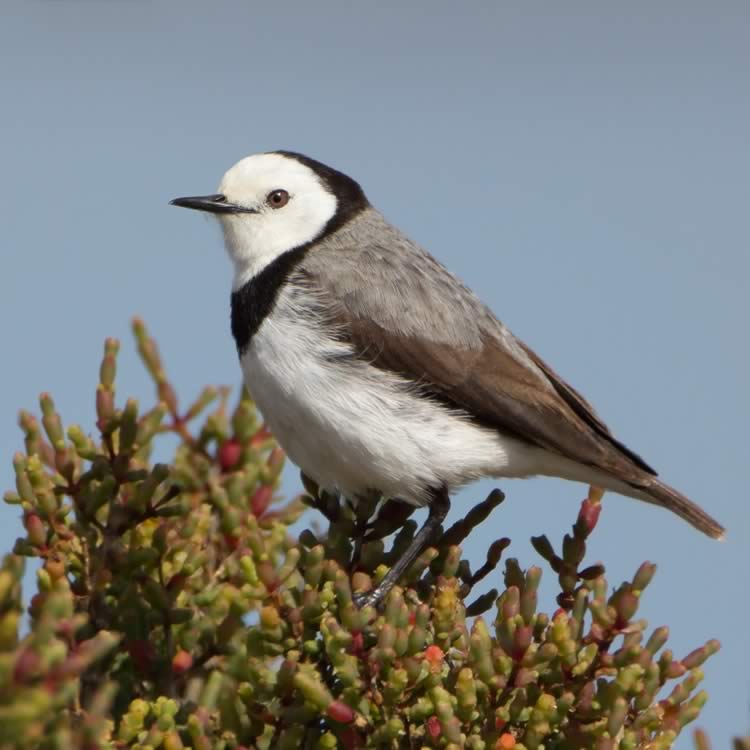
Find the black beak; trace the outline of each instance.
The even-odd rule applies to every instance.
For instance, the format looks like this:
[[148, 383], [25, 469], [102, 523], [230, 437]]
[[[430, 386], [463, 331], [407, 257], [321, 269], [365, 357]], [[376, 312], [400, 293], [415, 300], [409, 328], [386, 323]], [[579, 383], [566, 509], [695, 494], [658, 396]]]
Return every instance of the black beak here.
[[246, 213], [258, 213], [255, 209], [248, 208], [227, 202], [226, 197], [222, 194], [214, 194], [203, 196], [181, 197], [170, 201], [170, 205], [178, 206], [212, 213], [223, 214]]

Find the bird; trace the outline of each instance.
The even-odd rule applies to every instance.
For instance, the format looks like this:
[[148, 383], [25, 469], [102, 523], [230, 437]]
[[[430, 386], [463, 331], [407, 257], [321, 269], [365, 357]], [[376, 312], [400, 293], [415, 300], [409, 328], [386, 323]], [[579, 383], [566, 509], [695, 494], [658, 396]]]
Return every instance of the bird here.
[[513, 478], [545, 476], [580, 482], [668, 509], [711, 538], [722, 538], [725, 529], [698, 505], [662, 481], [647, 462], [617, 439], [587, 400], [503, 324], [486, 304], [434, 257], [394, 226], [370, 203], [359, 183], [344, 173], [297, 152], [281, 150], [245, 156], [225, 173], [215, 194], [175, 198], [171, 204], [212, 214], [218, 219], [233, 268], [231, 327], [246, 385], [276, 440], [295, 464], [320, 487], [355, 501], [370, 492], [428, 509], [428, 517], [410, 545], [379, 586], [361, 598], [360, 604], [378, 604], [442, 525], [455, 490], [482, 477]]

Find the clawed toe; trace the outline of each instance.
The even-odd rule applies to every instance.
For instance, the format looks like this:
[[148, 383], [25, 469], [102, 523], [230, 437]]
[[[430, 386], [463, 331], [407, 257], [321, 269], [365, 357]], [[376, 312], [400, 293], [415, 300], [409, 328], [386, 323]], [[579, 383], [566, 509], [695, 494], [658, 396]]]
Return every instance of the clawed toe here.
[[353, 593], [352, 597], [355, 607], [360, 610], [368, 606], [377, 606], [381, 598], [378, 595], [377, 590], [369, 590], [371, 591]]

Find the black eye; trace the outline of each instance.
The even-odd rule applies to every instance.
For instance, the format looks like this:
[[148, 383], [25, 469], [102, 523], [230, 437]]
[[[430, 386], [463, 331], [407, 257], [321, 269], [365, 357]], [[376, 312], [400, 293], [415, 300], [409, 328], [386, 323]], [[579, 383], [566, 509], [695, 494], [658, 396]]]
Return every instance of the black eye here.
[[290, 197], [288, 191], [281, 189], [270, 192], [266, 199], [266, 203], [272, 208], [277, 209], [285, 206], [288, 202]]

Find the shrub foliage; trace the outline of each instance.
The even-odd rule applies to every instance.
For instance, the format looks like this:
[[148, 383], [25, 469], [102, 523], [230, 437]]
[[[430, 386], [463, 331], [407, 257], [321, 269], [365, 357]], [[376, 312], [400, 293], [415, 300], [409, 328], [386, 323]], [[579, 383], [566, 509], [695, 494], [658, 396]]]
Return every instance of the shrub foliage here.
[[[714, 640], [678, 659], [666, 647], [668, 628], [649, 630], [636, 611], [656, 566], [644, 562], [630, 580], [610, 591], [601, 564], [584, 564], [587, 536], [594, 530], [600, 507], [595, 497], [585, 500], [572, 530], [556, 549], [545, 536], [531, 540], [560, 585], [552, 615], [537, 609], [541, 567], [522, 568], [515, 558], [502, 559], [511, 540], [502, 537], [489, 547], [485, 563], [473, 572], [459, 545], [504, 499], [496, 490], [424, 552], [380, 609], [354, 607], [352, 596], [379, 581], [416, 532], [410, 508], [393, 501], [378, 508], [378, 497], [362, 498], [355, 508], [304, 480], [306, 492], [286, 503], [275, 495], [284, 458], [245, 395], [231, 408], [229, 388], [207, 388], [184, 409], [166, 375], [155, 344], [140, 321], [134, 322], [138, 351], [156, 386], [158, 403], [144, 412], [132, 398], [119, 407], [114, 399], [118, 342], [107, 340], [96, 393], [96, 434], [63, 425], [49, 394], [41, 395], [41, 422], [25, 411], [19, 416], [26, 449], [14, 457], [16, 487], [4, 499], [21, 507], [25, 532], [0, 567], [0, 748], [126, 748], [157, 749], [436, 748], [477, 750], [667, 748], [699, 712], [707, 696], [698, 690], [704, 661], [719, 647]], [[38, 560], [37, 587], [24, 622], [21, 590], [24, 557]], [[171, 463], [153, 463], [150, 456], [165, 434], [176, 436], [177, 448]], [[290, 529], [305, 512], [315, 527], [295, 536]], [[492, 577], [502, 590], [473, 594], [476, 584]]]

